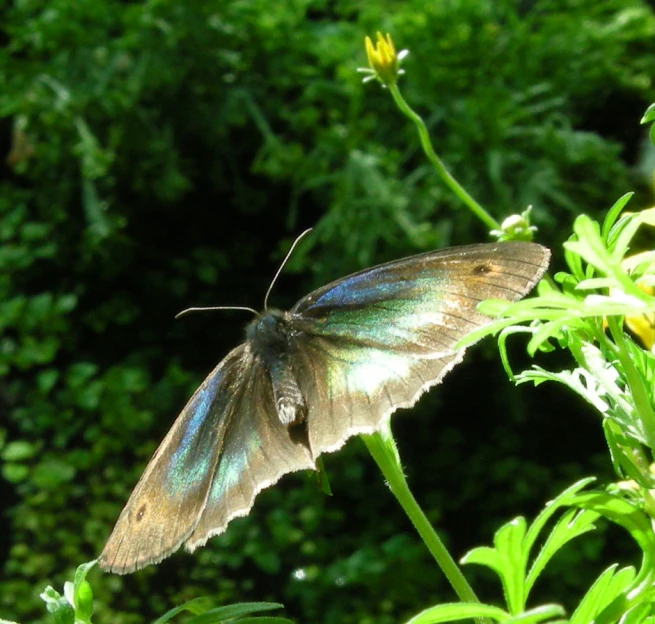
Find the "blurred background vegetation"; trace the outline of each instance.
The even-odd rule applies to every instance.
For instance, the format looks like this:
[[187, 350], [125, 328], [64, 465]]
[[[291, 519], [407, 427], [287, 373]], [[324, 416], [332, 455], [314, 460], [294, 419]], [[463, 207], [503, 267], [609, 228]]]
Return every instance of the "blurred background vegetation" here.
[[[349, 0], [209, 0], [192, 4], [178, 1], [15, 0], [0, 7], [0, 137], [3, 148], [0, 182], [0, 618], [47, 622], [38, 594], [48, 582], [60, 588], [78, 564], [96, 557], [147, 460], [198, 383], [242, 336], [248, 317], [236, 312], [199, 314], [174, 322], [173, 316], [188, 305], [261, 305], [267, 286], [291, 240], [306, 227], [316, 227], [279, 280], [270, 303], [284, 308], [315, 286], [376, 262], [437, 247], [489, 240], [486, 231], [452, 197], [426, 163], [413, 130], [377, 83], [364, 86], [354, 69], [365, 64], [363, 36], [390, 31], [399, 49], [410, 48], [400, 89], [425, 118], [437, 148], [454, 175], [499, 220], [532, 204], [539, 240], [557, 250], [581, 211], [598, 218], [623, 192], [637, 190], [630, 209], [652, 205], [653, 160], [637, 122], [654, 97], [655, 13], [641, 0], [408, 0], [384, 3]], [[357, 439], [324, 460], [335, 496], [324, 497], [313, 478], [294, 474], [259, 496], [253, 512], [192, 556], [182, 553], [127, 578], [92, 572], [99, 622], [139, 623], [189, 598], [209, 594], [218, 602], [277, 599], [298, 622], [391, 624], [433, 603], [454, 597]], [[490, 343], [474, 350], [443, 385], [393, 422], [411, 486], [457, 556], [490, 539], [494, 528], [515, 514], [532, 514], [563, 487], [584, 474], [612, 478], [599, 424], [585, 406], [559, 388], [512, 388]], [[545, 601], [573, 601], [606, 561], [631, 562], [637, 550], [612, 534], [600, 533], [582, 539], [540, 589]], [[482, 599], [499, 590], [469, 570]]]

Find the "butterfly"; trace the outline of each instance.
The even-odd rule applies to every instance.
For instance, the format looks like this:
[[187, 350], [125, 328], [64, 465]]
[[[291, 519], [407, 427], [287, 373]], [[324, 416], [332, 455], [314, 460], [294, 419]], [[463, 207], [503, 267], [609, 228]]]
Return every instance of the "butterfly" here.
[[188, 402], [155, 453], [124, 508], [98, 560], [102, 568], [122, 575], [160, 561], [184, 545], [190, 552], [222, 532], [233, 518], [248, 514], [258, 493], [290, 472], [315, 468], [318, 456], [338, 450], [351, 436], [375, 432], [396, 409], [412, 406], [423, 392], [440, 381], [464, 356], [453, 348], [464, 335], [492, 321], [476, 309], [483, 299], [519, 300], [535, 286], [547, 268], [550, 252], [540, 245], [520, 241], [457, 247], [408, 257], [370, 268], [325, 285], [301, 299], [287, 312], [267, 308], [247, 326], [245, 342], [231, 351], [207, 377]]

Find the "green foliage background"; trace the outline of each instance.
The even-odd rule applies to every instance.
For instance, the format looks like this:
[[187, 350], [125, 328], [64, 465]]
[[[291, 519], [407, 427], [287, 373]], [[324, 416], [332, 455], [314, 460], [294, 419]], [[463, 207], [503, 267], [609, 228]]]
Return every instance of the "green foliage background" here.
[[[498, 219], [532, 206], [541, 241], [557, 249], [578, 212], [599, 216], [625, 191], [638, 190], [633, 208], [653, 201], [638, 121], [654, 98], [655, 16], [647, 1], [457, 0], [400, 2], [213, 0], [195, 4], [175, 1], [18, 0], [0, 7], [0, 135], [7, 155], [0, 179], [0, 482], [3, 530], [0, 534], [0, 618], [46, 622], [38, 595], [47, 582], [59, 587], [77, 565], [96, 556], [153, 449], [200, 380], [241, 336], [245, 319], [235, 313], [197, 315], [174, 322], [173, 315], [188, 305], [237, 304], [258, 307], [284, 250], [302, 228], [316, 226], [309, 245], [302, 246], [274, 290], [272, 304], [285, 308], [310, 288], [375, 262], [440, 246], [486, 240], [486, 233], [446, 190], [425, 162], [412, 129], [379, 86], [363, 86], [355, 68], [364, 64], [363, 35], [389, 31], [400, 48], [411, 48], [401, 86], [407, 99], [426, 119], [437, 149], [457, 178]], [[96, 576], [98, 622], [138, 623], [186, 599], [207, 593], [220, 602], [278, 599], [299, 622], [388, 624], [452, 595], [357, 440], [325, 462], [335, 495], [327, 499], [307, 475], [293, 475], [259, 497], [251, 515], [192, 556], [181, 554], [130, 577]], [[532, 513], [573, 478], [592, 473], [610, 477], [600, 428], [581, 404], [556, 388], [511, 388], [489, 346], [476, 350], [443, 387], [394, 420], [410, 483], [457, 556], [489, 538], [499, 523], [518, 513]], [[562, 602], [578, 594], [600, 559], [636, 557], [628, 545], [603, 535], [586, 539], [552, 581]], [[483, 599], [497, 589], [474, 577]]]

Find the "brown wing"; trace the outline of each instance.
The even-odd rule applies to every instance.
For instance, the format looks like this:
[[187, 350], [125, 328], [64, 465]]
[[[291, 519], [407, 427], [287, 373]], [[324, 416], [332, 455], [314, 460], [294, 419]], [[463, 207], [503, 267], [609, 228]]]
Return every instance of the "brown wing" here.
[[305, 436], [282, 425], [275, 410], [270, 379], [263, 365], [246, 344], [232, 351], [208, 377], [189, 402], [158, 449], [129, 499], [99, 559], [102, 568], [119, 573], [127, 573], [162, 560], [186, 542], [187, 549], [192, 550], [206, 542], [208, 538], [223, 531], [231, 519], [248, 513], [258, 492], [274, 483], [286, 473], [315, 467]]
[[293, 366], [308, 407], [308, 426], [310, 445], [315, 456], [338, 449], [352, 435], [376, 431], [384, 419], [397, 408], [412, 406], [421, 393], [438, 382], [463, 356], [463, 351], [455, 352], [453, 347], [462, 337], [492, 320], [476, 310], [481, 301], [491, 298], [515, 301], [529, 292], [541, 277], [548, 265], [549, 251], [536, 244], [515, 242], [461, 247], [415, 256], [363, 271], [317, 290], [300, 301], [288, 315], [296, 333]]
[[249, 359], [244, 345], [233, 350], [205, 380], [192, 397], [155, 453], [126, 504], [99, 558], [99, 565], [106, 570], [119, 573], [127, 573], [159, 561], [178, 549], [193, 531], [199, 520], [208, 496], [233, 410], [231, 398], [233, 389], [237, 386]]
[[236, 391], [230, 424], [225, 436], [223, 447], [207, 502], [197, 525], [186, 543], [186, 548], [191, 551], [202, 545], [211, 537], [223, 532], [231, 519], [248, 514], [258, 493], [263, 489], [274, 484], [285, 474], [304, 469], [315, 469], [315, 464], [308, 446], [306, 431], [303, 427], [288, 427], [281, 422], [276, 410], [270, 379], [263, 363], [255, 357]]

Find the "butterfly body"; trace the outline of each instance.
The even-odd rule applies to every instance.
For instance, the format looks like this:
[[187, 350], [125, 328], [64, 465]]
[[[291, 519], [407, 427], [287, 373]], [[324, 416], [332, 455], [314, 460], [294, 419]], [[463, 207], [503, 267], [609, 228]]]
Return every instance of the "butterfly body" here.
[[253, 353], [261, 359], [271, 382], [276, 410], [281, 423], [288, 426], [299, 424], [305, 420], [307, 409], [294, 371], [291, 365], [291, 357], [294, 347], [295, 333], [288, 314], [278, 310], [268, 310], [256, 318], [248, 327], [246, 333], [247, 340], [252, 346]]
[[491, 321], [477, 310], [478, 302], [491, 298], [514, 301], [525, 295], [538, 281], [548, 265], [549, 250], [533, 243], [499, 243], [453, 248], [409, 257], [355, 273], [323, 287], [302, 298], [290, 311], [265, 310], [247, 326], [245, 342], [231, 351], [198, 388], [157, 450], [123, 510], [98, 562], [105, 569], [123, 574], [163, 559], [184, 544], [190, 552], [224, 530], [231, 519], [248, 514], [257, 494], [289, 472], [314, 468], [317, 456], [337, 450], [353, 435], [375, 432], [396, 409], [413, 405], [421, 394], [434, 385], [464, 356], [453, 347], [465, 334]]

